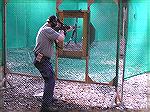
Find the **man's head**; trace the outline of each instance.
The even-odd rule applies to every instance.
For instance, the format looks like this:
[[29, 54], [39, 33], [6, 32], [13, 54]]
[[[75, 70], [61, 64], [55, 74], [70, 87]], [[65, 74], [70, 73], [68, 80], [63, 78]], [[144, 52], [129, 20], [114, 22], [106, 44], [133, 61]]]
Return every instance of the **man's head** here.
[[53, 15], [49, 17], [48, 17], [47, 21], [50, 25], [51, 23], [51, 27], [56, 27], [57, 25], [57, 17]]

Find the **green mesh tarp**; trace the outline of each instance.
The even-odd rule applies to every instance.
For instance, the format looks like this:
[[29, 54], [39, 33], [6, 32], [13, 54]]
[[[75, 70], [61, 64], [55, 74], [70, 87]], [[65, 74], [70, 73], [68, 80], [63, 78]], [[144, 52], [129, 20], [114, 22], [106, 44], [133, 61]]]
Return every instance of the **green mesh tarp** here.
[[[56, 1], [51, 0], [51, 1], [46, 0], [42, 1], [40, 0], [32, 1], [23, 1], [11, 0], [13, 1], [8, 1], [7, 6], [7, 62], [7, 66], [10, 71], [20, 73], [25, 73], [33, 75], [39, 75], [38, 71], [34, 66], [32, 62], [34, 57], [32, 50], [35, 45], [35, 40], [37, 32], [44, 23], [49, 15], [56, 15]], [[118, 16], [117, 11], [118, 13], [118, 8], [115, 2], [107, 0], [109, 1], [103, 2], [95, 1], [95, 3], [91, 5], [90, 21], [95, 29], [95, 40], [90, 48], [89, 69], [89, 75], [94, 81], [101, 82], [109, 82], [115, 77], [116, 73], [116, 60], [117, 34]], [[84, 80], [85, 72], [85, 60], [71, 59], [59, 59], [59, 78], [75, 80]], [[87, 10], [87, 1], [69, 1], [65, 0], [60, 6], [60, 10]], [[78, 21], [78, 26], [81, 26], [78, 30], [78, 35], [77, 42], [82, 40], [82, 27], [83, 19], [79, 18]], [[70, 24], [74, 26], [75, 20], [68, 20], [69, 22], [64, 24]], [[68, 41], [71, 34], [68, 33], [68, 37], [66, 37], [65, 41]], [[53, 57], [51, 61], [55, 64], [55, 57]]]
[[[35, 40], [36, 34], [38, 30], [43, 24], [46, 20], [49, 15], [54, 14], [55, 14], [55, 3], [53, 2], [49, 3], [49, 4], [45, 2], [25, 2], [8, 2], [7, 5], [7, 42], [7, 47], [10, 48], [28, 48], [32, 47], [35, 43]], [[13, 39], [13, 43], [12, 41]]]
[[129, 7], [128, 24], [128, 35], [126, 52], [126, 56], [125, 73], [125, 78], [131, 77], [135, 75], [142, 74], [145, 72], [149, 72], [150, 70], [150, 33], [150, 29], [149, 31], [150, 25], [150, 12], [149, 8], [150, 6], [150, 2], [147, 0], [137, 1], [133, 0], [129, 2]]
[[[32, 62], [34, 57], [32, 50], [35, 45], [35, 40], [37, 32], [44, 23], [49, 15], [56, 15], [56, 0], [12, 0], [7, 2], [7, 15], [6, 13], [7, 21], [6, 25], [7, 29], [7, 65], [11, 72], [16, 72], [25, 73], [33, 75], [39, 75], [38, 70], [34, 67]], [[89, 72], [89, 76], [94, 80], [98, 82], [106, 82], [110, 81], [115, 77], [116, 73], [117, 36], [118, 22], [118, 7], [116, 3], [112, 0], [103, 1], [95, 0], [95, 2], [91, 5], [90, 20], [95, 29], [95, 40], [90, 47]], [[149, 57], [150, 51], [149, 43], [150, 34], [149, 29], [150, 25], [149, 18], [150, 13], [149, 8], [149, 1], [145, 0], [145, 1], [137, 3], [131, 0], [128, 5], [129, 7], [128, 31], [126, 40], [127, 44], [126, 49], [125, 72], [125, 78], [131, 77], [135, 75], [141, 74], [150, 70], [150, 66], [149, 65], [150, 61]], [[85, 60], [59, 59], [59, 77], [61, 78], [76, 79], [74, 74], [79, 74], [76, 76], [80, 76], [78, 80], [84, 80], [85, 70]], [[73, 0], [66, 0], [59, 6], [60, 10], [87, 10], [87, 1]], [[82, 37], [82, 30], [78, 28], [78, 33], [80, 37], [79, 42]], [[81, 28], [84, 27], [80, 24], [84, 21], [79, 19], [78, 23]], [[69, 20], [69, 23], [73, 25], [75, 20]], [[53, 57], [52, 61], [55, 65], [55, 57]], [[68, 36], [65, 41], [69, 41]], [[1, 22], [1, 30], [2, 28], [2, 20]], [[66, 67], [68, 71], [64, 71]], [[68, 34], [69, 37], [72, 34]], [[71, 64], [74, 63], [74, 65]]]

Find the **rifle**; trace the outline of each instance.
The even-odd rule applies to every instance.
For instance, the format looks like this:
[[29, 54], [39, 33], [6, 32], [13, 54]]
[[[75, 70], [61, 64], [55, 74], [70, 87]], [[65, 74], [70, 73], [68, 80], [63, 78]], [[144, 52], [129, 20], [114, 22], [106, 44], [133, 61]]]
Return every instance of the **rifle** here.
[[[67, 41], [67, 46], [69, 44], [73, 37], [75, 38], [75, 42], [76, 44], [77, 30], [77, 26], [78, 18], [76, 18], [76, 22], [74, 26], [70, 26], [66, 25], [63, 23], [58, 19], [57, 20], [60, 25], [61, 26], [54, 27], [53, 29], [58, 32], [60, 31], [58, 30], [64, 30], [64, 34], [66, 37], [67, 31], [68, 30], [71, 28], [73, 29], [73, 32], [71, 37], [69, 41], [68, 43]], [[56, 41], [55, 40], [56, 48], [57, 48], [64, 49], [60, 47], [59, 47]]]
[[75, 24], [73, 28], [74, 29], [72, 35], [70, 39], [67, 43], [66, 46], [68, 46], [70, 42], [71, 42], [74, 37], [75, 40], [74, 41], [75, 45], [77, 42], [76, 38], [77, 40], [77, 31], [78, 25], [77, 27], [78, 19], [77, 17], [75, 23]]
[[[58, 18], [57, 21], [60, 25], [61, 26], [53, 27], [53, 29], [58, 32], [61, 30], [63, 30], [64, 32], [65, 37], [67, 33], [67, 29], [68, 31], [71, 27], [67, 25], [64, 25]], [[58, 48], [63, 49], [63, 48], [59, 46], [57, 42], [55, 40], [56, 50]]]

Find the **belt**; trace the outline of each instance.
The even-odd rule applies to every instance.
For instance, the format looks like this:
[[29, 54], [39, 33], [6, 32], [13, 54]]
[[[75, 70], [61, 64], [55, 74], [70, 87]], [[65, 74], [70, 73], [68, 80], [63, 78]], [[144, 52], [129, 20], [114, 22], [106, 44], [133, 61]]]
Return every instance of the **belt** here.
[[[46, 56], [43, 55], [42, 59], [46, 59], [50, 60], [50, 58]], [[38, 54], [36, 53], [34, 53], [34, 54], [36, 58]]]

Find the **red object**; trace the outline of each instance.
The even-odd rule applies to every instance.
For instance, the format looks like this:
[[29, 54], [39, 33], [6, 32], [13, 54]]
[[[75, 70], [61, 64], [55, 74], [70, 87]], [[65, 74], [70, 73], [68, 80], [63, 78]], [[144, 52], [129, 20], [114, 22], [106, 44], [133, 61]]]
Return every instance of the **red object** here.
[[56, 9], [57, 11], [59, 6], [62, 2], [62, 0], [57, 0], [56, 5]]
[[94, 4], [94, 0], [88, 0], [88, 10], [90, 10], [90, 7], [93, 2]]

